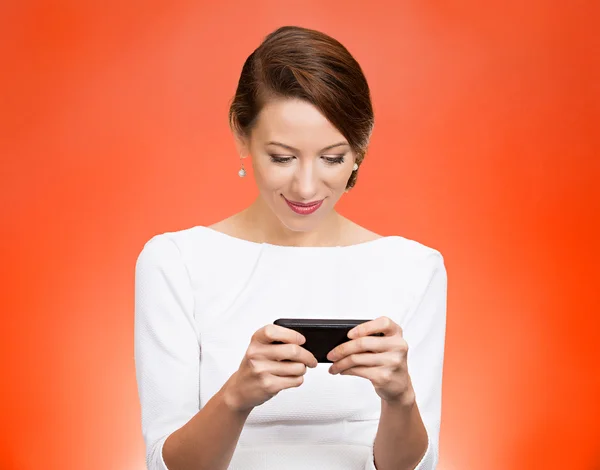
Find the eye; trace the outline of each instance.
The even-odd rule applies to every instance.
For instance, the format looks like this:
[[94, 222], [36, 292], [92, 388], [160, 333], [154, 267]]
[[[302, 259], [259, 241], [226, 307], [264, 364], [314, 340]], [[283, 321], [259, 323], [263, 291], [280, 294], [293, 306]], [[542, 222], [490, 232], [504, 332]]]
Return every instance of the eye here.
[[322, 157], [327, 163], [332, 165], [344, 163], [344, 154], [341, 155], [333, 156], [326, 156]]
[[282, 164], [289, 163], [294, 157], [278, 155], [274, 154], [269, 154], [270, 158], [272, 162]]

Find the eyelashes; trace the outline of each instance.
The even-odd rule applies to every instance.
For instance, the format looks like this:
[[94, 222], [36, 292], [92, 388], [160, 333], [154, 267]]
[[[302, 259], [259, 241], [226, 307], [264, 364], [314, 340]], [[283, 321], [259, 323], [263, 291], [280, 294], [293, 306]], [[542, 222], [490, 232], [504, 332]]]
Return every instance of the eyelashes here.
[[[269, 154], [272, 163], [285, 164], [290, 162], [296, 157], [278, 155], [276, 154]], [[333, 165], [342, 164], [345, 160], [345, 154], [339, 155], [328, 157], [324, 157], [326, 156], [320, 157], [328, 164]]]
[[326, 162], [333, 165], [342, 163], [345, 161], [344, 156], [345, 155], [338, 155], [340, 156], [332, 157], [322, 157]]
[[269, 155], [272, 163], [284, 164], [289, 162], [291, 161], [293, 157], [284, 157], [276, 155], [271, 154]]

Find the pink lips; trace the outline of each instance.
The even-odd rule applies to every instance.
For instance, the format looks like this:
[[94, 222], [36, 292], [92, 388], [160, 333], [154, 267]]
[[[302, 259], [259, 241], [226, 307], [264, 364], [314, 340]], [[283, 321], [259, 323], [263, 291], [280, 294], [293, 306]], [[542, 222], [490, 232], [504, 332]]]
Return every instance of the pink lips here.
[[314, 213], [322, 204], [323, 200], [317, 201], [310, 203], [303, 203], [293, 202], [288, 200], [284, 197], [285, 200], [289, 207], [295, 212], [301, 215], [308, 215]]

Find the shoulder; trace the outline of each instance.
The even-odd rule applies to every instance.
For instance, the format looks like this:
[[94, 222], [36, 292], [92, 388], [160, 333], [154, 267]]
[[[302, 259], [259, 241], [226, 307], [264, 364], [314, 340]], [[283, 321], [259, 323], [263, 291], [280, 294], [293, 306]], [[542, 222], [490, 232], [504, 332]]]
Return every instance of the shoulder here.
[[[448, 279], [444, 257], [438, 249], [426, 245], [420, 242], [400, 236], [394, 236], [389, 238], [396, 246], [393, 251], [401, 267], [401, 275], [412, 292], [415, 306], [424, 303], [423, 299], [427, 298], [428, 302], [439, 303], [445, 303]], [[445, 315], [445, 306], [439, 313]]]
[[445, 274], [445, 263], [444, 258], [440, 250], [415, 240], [398, 235], [387, 236], [387, 254], [399, 265], [400, 269], [413, 278], [430, 279], [436, 272], [442, 270]]
[[398, 270], [414, 273], [423, 269], [431, 271], [444, 266], [444, 260], [440, 251], [434, 247], [428, 246], [418, 241], [399, 235], [382, 235], [368, 229], [344, 217], [345, 221], [345, 237], [348, 242], [347, 245], [362, 245], [368, 247], [365, 253], [371, 258], [380, 259], [385, 259], [385, 264], [394, 266]]
[[377, 266], [378, 273], [373, 273], [371, 276], [390, 277], [396, 285], [401, 285], [404, 290], [418, 296], [429, 285], [433, 278], [446, 278], [446, 270], [444, 258], [439, 250], [423, 243], [400, 235], [387, 235], [367, 245], [368, 249], [364, 251], [365, 256], [363, 260], [364, 266]]
[[204, 226], [194, 226], [188, 228], [155, 234], [144, 242], [138, 255], [137, 263], [182, 263], [188, 266], [192, 266], [199, 262], [205, 264], [213, 258], [219, 259], [222, 250], [218, 247], [225, 242], [221, 237], [217, 237], [214, 231]]
[[196, 226], [180, 230], [164, 232], [153, 235], [143, 243], [140, 254], [144, 256], [159, 256], [162, 254], [171, 254], [183, 251], [188, 246], [196, 242], [203, 237], [202, 227]]
[[231, 237], [208, 226], [199, 225], [183, 229], [156, 234], [145, 242], [138, 256], [137, 264], [151, 264], [160, 268], [175, 270], [185, 269], [194, 282], [209, 279], [224, 279], [243, 276], [247, 271], [251, 269], [260, 253], [260, 245], [250, 243]]
[[437, 260], [443, 262], [443, 255], [439, 250], [416, 240], [399, 235], [392, 235], [385, 238], [389, 239], [390, 252], [405, 259], [420, 262], [427, 260]]
[[352, 236], [356, 244], [356, 251], [351, 252], [357, 256], [352, 256], [352, 263], [359, 267], [372, 278], [377, 278], [383, 283], [392, 282], [400, 286], [411, 295], [418, 296], [434, 279], [441, 279], [444, 283], [447, 275], [443, 257], [440, 250], [416, 240], [400, 235], [380, 235], [348, 220], [346, 233]]

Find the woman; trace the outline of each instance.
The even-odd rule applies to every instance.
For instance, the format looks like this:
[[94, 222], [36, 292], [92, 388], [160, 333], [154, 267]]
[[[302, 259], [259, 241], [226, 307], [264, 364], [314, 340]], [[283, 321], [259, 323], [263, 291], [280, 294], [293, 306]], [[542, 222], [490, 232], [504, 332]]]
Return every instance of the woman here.
[[[446, 273], [442, 256], [436, 250], [398, 236], [382, 237], [337, 214], [333, 206], [356, 182], [374, 124], [369, 88], [359, 65], [339, 42], [321, 33], [298, 27], [283, 27], [270, 34], [246, 60], [230, 111], [230, 121], [241, 159], [240, 177], [246, 176], [243, 159], [250, 156], [260, 195], [247, 209], [209, 227], [200, 226], [155, 236], [143, 247], [136, 264], [135, 359], [149, 470], [239, 469], [430, 470], [437, 466], [446, 307]], [[349, 333], [349, 340], [329, 353], [331, 364], [319, 363], [302, 345], [305, 339], [295, 331], [272, 324], [281, 317], [371, 319]]]

